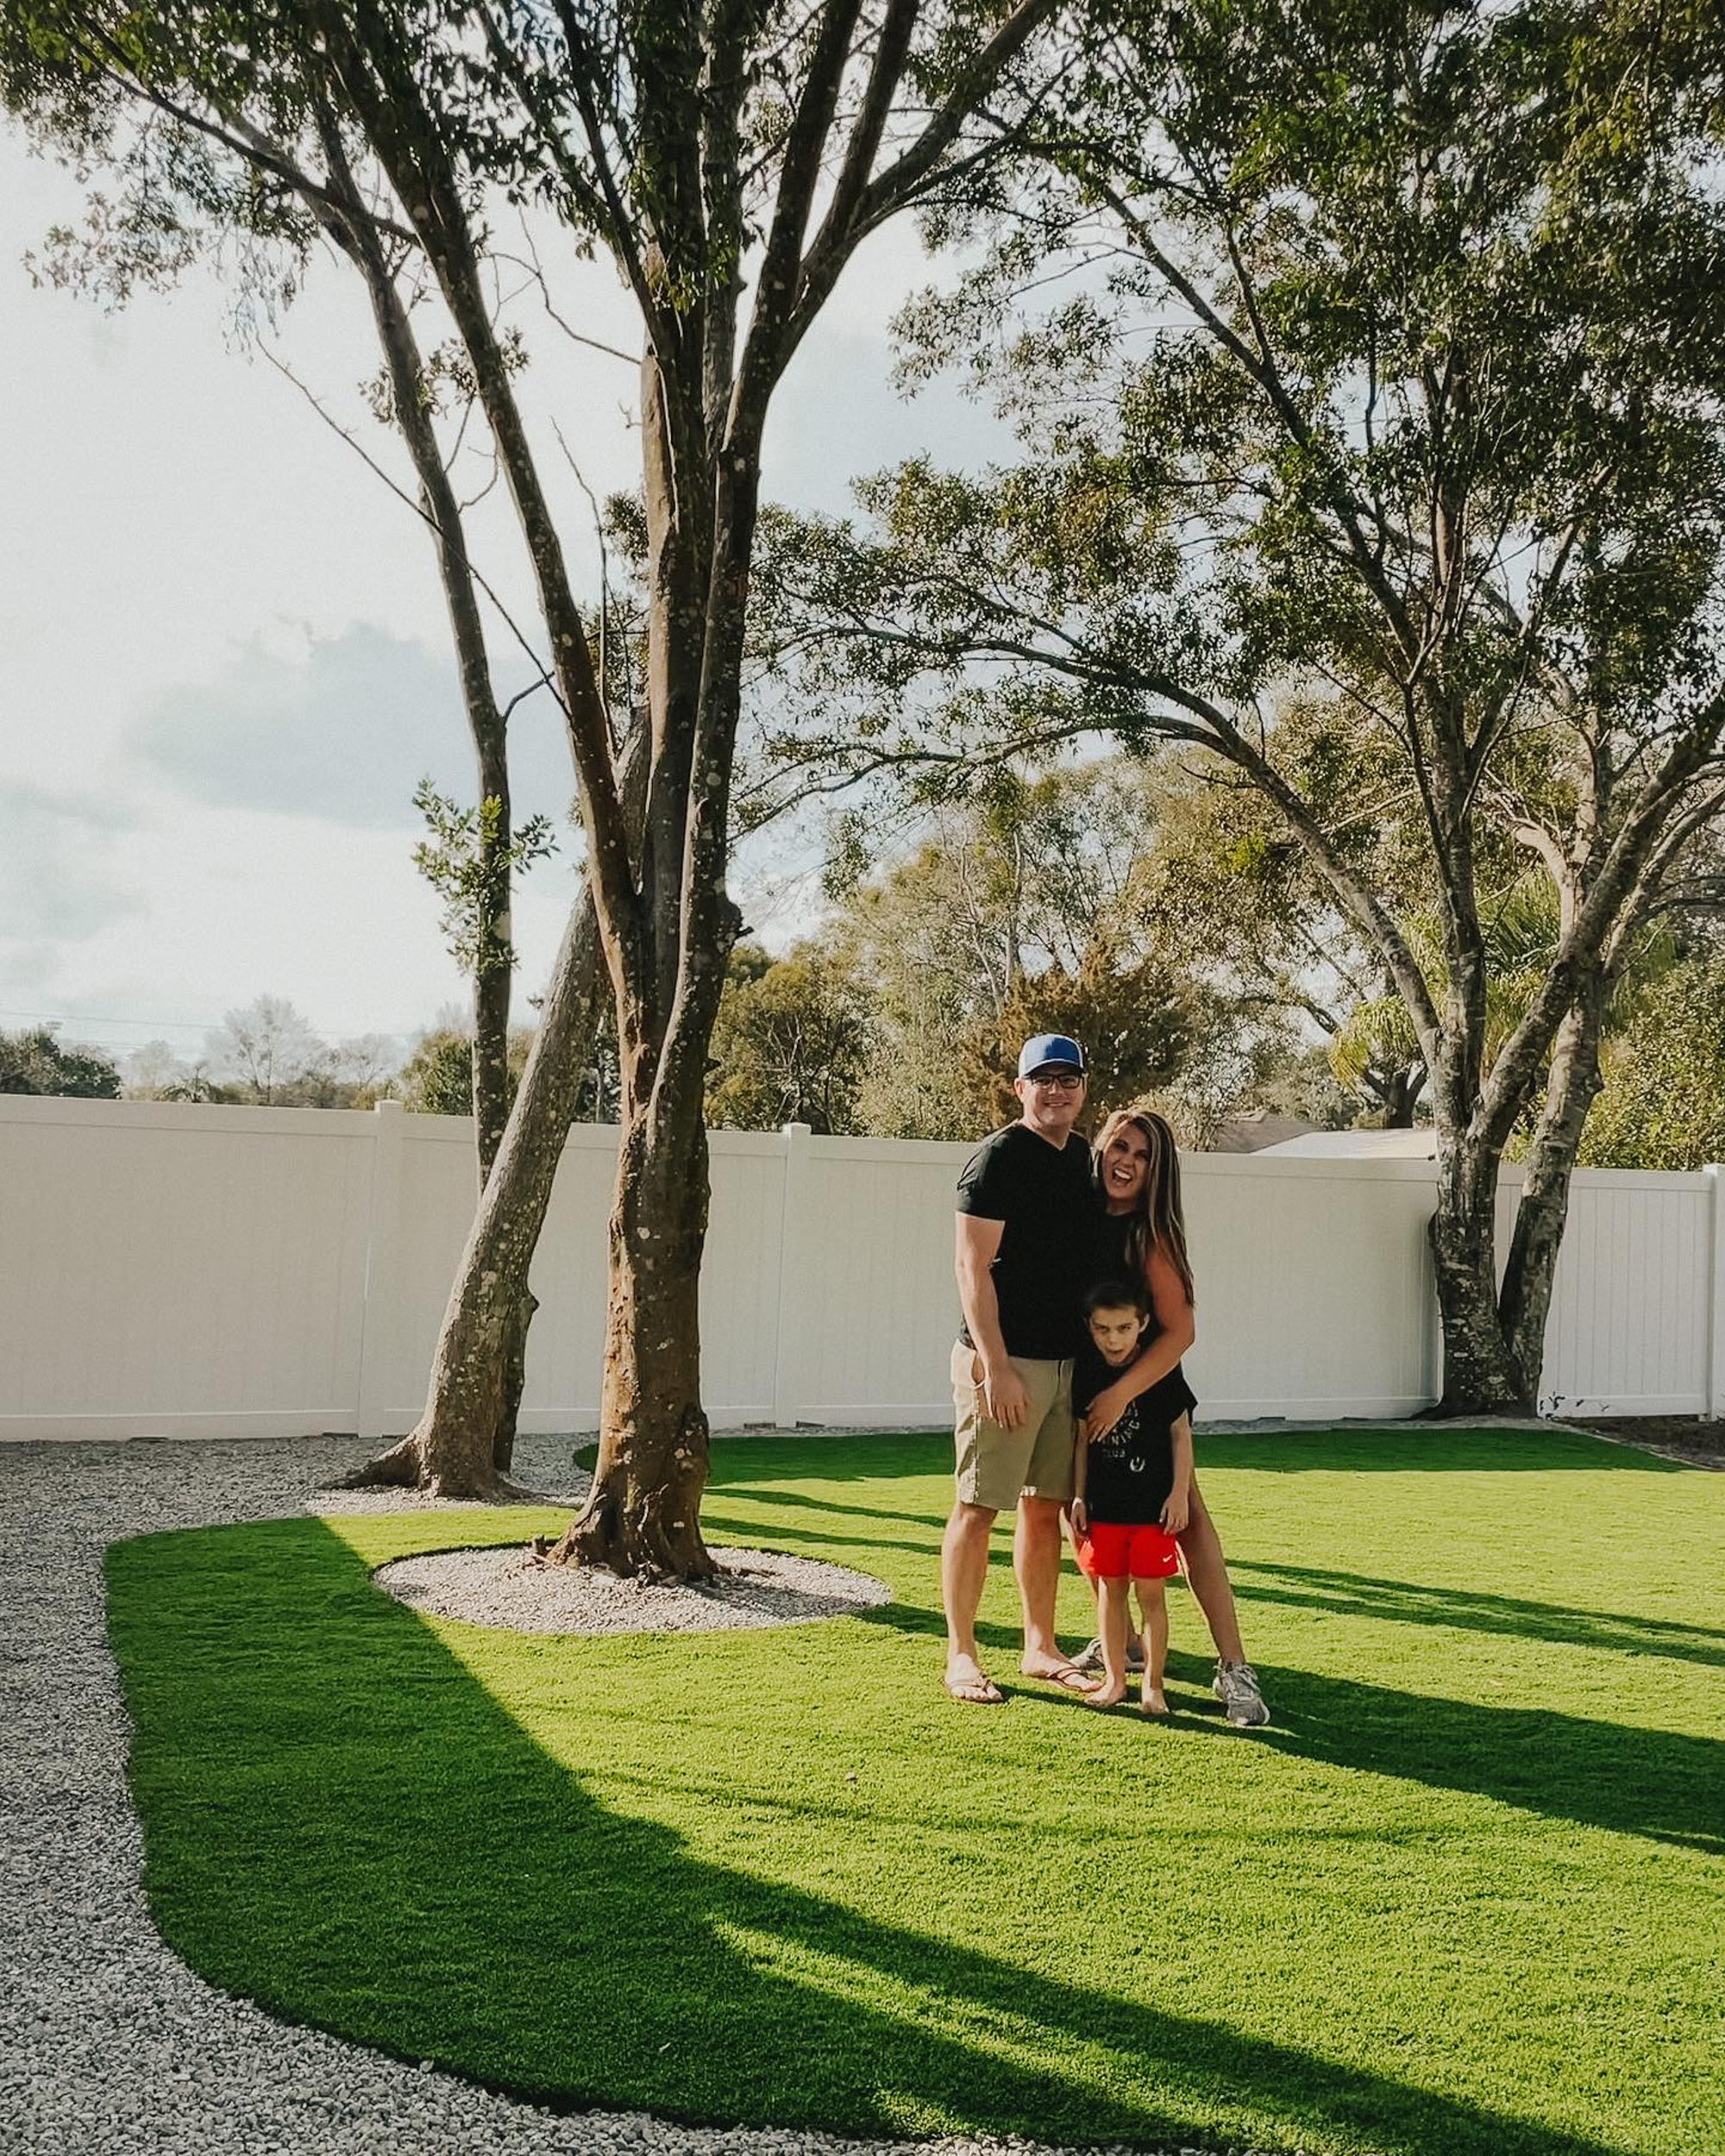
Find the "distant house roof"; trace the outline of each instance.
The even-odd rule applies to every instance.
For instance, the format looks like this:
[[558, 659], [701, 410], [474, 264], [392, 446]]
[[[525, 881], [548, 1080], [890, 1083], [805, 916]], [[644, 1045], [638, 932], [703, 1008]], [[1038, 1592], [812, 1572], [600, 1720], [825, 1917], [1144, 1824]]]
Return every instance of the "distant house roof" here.
[[1220, 1153], [1249, 1154], [1297, 1142], [1305, 1134], [1316, 1132], [1317, 1126], [1306, 1119], [1261, 1110], [1247, 1111], [1221, 1119], [1203, 1150]]
[[1436, 1132], [1432, 1125], [1421, 1125], [1410, 1129], [1330, 1131], [1310, 1130], [1258, 1149], [1287, 1156], [1345, 1158], [1435, 1158]]

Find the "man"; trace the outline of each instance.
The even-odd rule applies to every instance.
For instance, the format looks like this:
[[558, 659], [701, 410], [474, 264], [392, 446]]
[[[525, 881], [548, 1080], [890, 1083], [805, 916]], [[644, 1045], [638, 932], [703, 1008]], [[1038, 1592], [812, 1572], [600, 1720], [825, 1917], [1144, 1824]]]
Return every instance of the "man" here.
[[1004, 1695], [982, 1668], [974, 1629], [986, 1573], [990, 1532], [1000, 1511], [1016, 1512], [1013, 1560], [1024, 1616], [1023, 1673], [1084, 1694], [1096, 1688], [1059, 1650], [1053, 1623], [1061, 1555], [1061, 1509], [1070, 1495], [1074, 1442], [1070, 1381], [1081, 1326], [1080, 1305], [1098, 1218], [1088, 1144], [1073, 1128], [1085, 1101], [1084, 1059], [1076, 1042], [1057, 1035], [1038, 1035], [1023, 1044], [1014, 1085], [1022, 1118], [989, 1138], [968, 1163], [958, 1181], [956, 1268], [964, 1324], [953, 1357], [957, 1489], [942, 1546], [942, 1589], [949, 1633], [945, 1689], [963, 1703], [1000, 1704]]

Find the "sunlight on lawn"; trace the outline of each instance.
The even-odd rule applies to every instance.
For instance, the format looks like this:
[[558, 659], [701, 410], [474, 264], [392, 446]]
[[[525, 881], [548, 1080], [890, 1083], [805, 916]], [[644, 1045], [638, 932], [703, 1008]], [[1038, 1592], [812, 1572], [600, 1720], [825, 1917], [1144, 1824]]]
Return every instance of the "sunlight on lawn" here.
[[[1176, 1596], [1169, 1729], [1016, 1682], [1015, 1608], [1004, 1538], [982, 1613], [985, 1650], [1013, 1695], [1004, 1710], [957, 1708], [941, 1695], [934, 1561], [949, 1485], [941, 1438], [750, 1439], [716, 1446], [709, 1539], [827, 1557], [887, 1578], [900, 1599], [867, 1617], [776, 1631], [589, 1639], [516, 1635], [414, 1617], [371, 1587], [368, 1570], [411, 1550], [449, 1546], [455, 1521], [425, 1513], [204, 1531], [118, 1545], [111, 1564], [115, 1636], [140, 1733], [133, 1765], [158, 1921], [196, 1966], [281, 2012], [561, 2102], [637, 2105], [681, 2116], [874, 2131], [1013, 2132], [1055, 2140], [1226, 2141], [1320, 2151], [1661, 2152], [1725, 2146], [1725, 2103], [1709, 2016], [1719, 1947], [1725, 1613], [1716, 1564], [1725, 1482], [1560, 1433], [1349, 1433], [1200, 1440], [1202, 1477], [1233, 1557], [1245, 1630], [1276, 1717], [1268, 1732], [1230, 1732], [1207, 1690], [1211, 1661], [1190, 1597]], [[463, 1541], [521, 1540], [547, 1519], [497, 1512], [461, 1517]], [[1082, 1588], [1068, 1582], [1062, 1619], [1074, 1638], [1090, 1629]]]

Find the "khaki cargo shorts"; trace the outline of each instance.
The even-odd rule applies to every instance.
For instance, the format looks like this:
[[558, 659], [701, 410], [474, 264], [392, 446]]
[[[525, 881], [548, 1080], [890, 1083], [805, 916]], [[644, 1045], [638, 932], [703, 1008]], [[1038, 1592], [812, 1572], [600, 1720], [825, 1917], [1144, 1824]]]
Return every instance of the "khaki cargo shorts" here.
[[1008, 1358], [1030, 1397], [1026, 1420], [1016, 1430], [1004, 1430], [987, 1416], [980, 1382], [981, 1357], [961, 1342], [954, 1346], [950, 1363], [954, 1397], [957, 1498], [997, 1512], [1013, 1509], [1022, 1491], [1066, 1503], [1071, 1495], [1075, 1432], [1072, 1407], [1072, 1362]]

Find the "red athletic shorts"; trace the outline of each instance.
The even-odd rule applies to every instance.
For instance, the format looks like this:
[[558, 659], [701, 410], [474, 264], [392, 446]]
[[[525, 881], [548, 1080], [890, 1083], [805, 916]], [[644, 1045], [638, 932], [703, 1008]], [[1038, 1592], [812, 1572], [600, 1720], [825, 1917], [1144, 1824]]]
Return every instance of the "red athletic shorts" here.
[[1158, 1524], [1130, 1524], [1096, 1520], [1076, 1545], [1079, 1567], [1092, 1579], [1149, 1578], [1158, 1579], [1171, 1576], [1179, 1570], [1176, 1539]]

